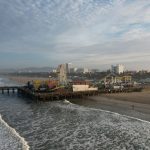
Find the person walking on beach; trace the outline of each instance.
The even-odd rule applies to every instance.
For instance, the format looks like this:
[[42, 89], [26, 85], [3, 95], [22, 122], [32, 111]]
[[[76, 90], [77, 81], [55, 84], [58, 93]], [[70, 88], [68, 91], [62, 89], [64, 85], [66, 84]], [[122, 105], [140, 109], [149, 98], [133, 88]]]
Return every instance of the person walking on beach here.
[[130, 105], [132, 106], [132, 110], [134, 110], [134, 105]]

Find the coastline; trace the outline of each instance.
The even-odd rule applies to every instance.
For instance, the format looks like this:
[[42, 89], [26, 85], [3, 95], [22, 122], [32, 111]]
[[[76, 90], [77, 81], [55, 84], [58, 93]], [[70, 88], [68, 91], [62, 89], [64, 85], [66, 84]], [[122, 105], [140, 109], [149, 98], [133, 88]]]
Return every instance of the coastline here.
[[0, 149], [16, 149], [29, 150], [30, 148], [27, 141], [22, 137], [19, 134], [16, 130], [8, 125], [3, 119], [0, 113], [0, 147], [1, 145]]
[[[87, 107], [95, 108], [118, 113], [122, 115], [126, 115], [132, 117], [138, 118], [143, 120], [150, 121], [150, 89], [147, 89], [141, 92], [123, 93], [102, 94], [99, 96], [83, 97], [85, 98], [79, 99], [69, 99], [70, 102], [75, 104]], [[43, 80], [48, 80], [48, 78], [34, 77], [15, 76], [8, 77], [9, 80], [14, 81], [20, 84], [24, 84], [28, 82], [26, 81], [38, 80], [45, 81]]]
[[[42, 149], [46, 148], [53, 149], [57, 146], [62, 146], [57, 149], [63, 148], [64, 149], [71, 149], [73, 144], [75, 149], [87, 149], [87, 147], [100, 149], [123, 149], [124, 146], [127, 149], [132, 149], [132, 146], [139, 147], [140, 150], [147, 147], [146, 143], [149, 136], [150, 123], [142, 112], [138, 117], [137, 114], [133, 116], [134, 112], [128, 111], [131, 109], [130, 104], [133, 99], [129, 99], [129, 97], [134, 97], [136, 101], [137, 93], [118, 93], [116, 94], [103, 94], [99, 96], [90, 97], [82, 99], [79, 99], [78, 104], [80, 105], [68, 104], [73, 100], [69, 99], [64, 101], [63, 103], [59, 101], [55, 103], [51, 102], [47, 103], [29, 104], [25, 102], [23, 98], [23, 104], [17, 97], [16, 101], [15, 99], [11, 100], [13, 102], [12, 106], [6, 107], [9, 103], [10, 99], [8, 99], [8, 103], [3, 104], [3, 100], [1, 104], [3, 112], [8, 110], [10, 108], [7, 114], [7, 118], [11, 118], [12, 114], [16, 114], [14, 118], [9, 122], [17, 120], [15, 121], [19, 123], [12, 125], [17, 129], [18, 133], [22, 133], [22, 136], [18, 138], [26, 137], [26, 141], [28, 141], [31, 149]], [[128, 96], [128, 101], [122, 100], [124, 99], [119, 100], [123, 95], [126, 97]], [[149, 98], [147, 92], [145, 93], [142, 92], [138, 95], [147, 95], [146, 97]], [[145, 105], [144, 110], [150, 110], [147, 106], [147, 104], [142, 104]], [[25, 145], [24, 141], [25, 148], [28, 148], [27, 142]], [[116, 101], [113, 97], [119, 97]], [[82, 146], [75, 147], [77, 144]], [[12, 136], [16, 136], [16, 132]], [[114, 113], [116, 109], [118, 112]], [[139, 109], [141, 106], [139, 103]], [[62, 142], [62, 136], [64, 140]], [[75, 138], [78, 141], [74, 141]], [[93, 143], [89, 143], [90, 140]], [[108, 145], [109, 142], [112, 145]], [[147, 117], [150, 115], [148, 113]], [[113, 107], [114, 110], [111, 110]], [[127, 109], [129, 106], [129, 110]], [[29, 127], [32, 126], [32, 128]], [[91, 140], [94, 139], [94, 141]]]
[[126, 115], [132, 117], [138, 118], [143, 120], [150, 121], [150, 93], [148, 90], [147, 92], [143, 91], [144, 92], [121, 93], [111, 94], [103, 94], [99, 96], [86, 97], [82, 99], [69, 100], [71, 101], [69, 102], [87, 107], [93, 108], [100, 109], [107, 111], [109, 111], [121, 114], [122, 115]]

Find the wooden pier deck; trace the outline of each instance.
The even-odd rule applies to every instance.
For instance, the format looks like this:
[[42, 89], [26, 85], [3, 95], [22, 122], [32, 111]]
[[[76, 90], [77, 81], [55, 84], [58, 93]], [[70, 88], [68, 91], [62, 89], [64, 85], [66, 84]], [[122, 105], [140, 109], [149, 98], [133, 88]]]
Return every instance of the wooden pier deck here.
[[28, 88], [24, 86], [6, 86], [4, 87], [0, 87], [0, 90], [2, 94], [6, 93], [9, 94], [10, 92], [14, 93], [16, 92], [23, 96], [28, 97], [31, 99], [45, 101], [47, 101], [62, 100], [66, 99], [81, 98], [89, 96], [94, 96], [106, 93], [110, 93], [127, 92], [131, 92], [135, 91], [139, 92], [142, 90], [140, 89], [133, 89], [129, 88], [131, 89], [126, 89], [122, 91], [120, 90], [110, 90], [106, 89], [97, 91], [90, 91], [76, 92], [68, 91], [70, 90], [64, 91], [47, 92], [39, 92], [31, 90]]
[[7, 94], [18, 92], [17, 93], [23, 96], [28, 97], [32, 99], [44, 101], [47, 101], [60, 100], [74, 98], [81, 98], [85, 96], [89, 96], [98, 95], [98, 91], [94, 91], [78, 92], [73, 92], [69, 91], [61, 92], [36, 92], [25, 87], [21, 86], [3, 86], [5, 87], [0, 87], [0, 90], [2, 94], [8, 93]]
[[78, 92], [73, 92], [69, 91], [65, 92], [44, 92], [46, 93], [42, 92], [35, 92], [25, 88], [20, 88], [19, 87], [18, 92], [23, 95], [31, 98], [36, 100], [47, 101], [61, 100], [68, 99], [79, 98], [83, 98], [85, 96], [91, 96], [98, 95], [99, 93], [98, 91], [94, 91]]
[[23, 88], [19, 86], [2, 86], [1, 88], [0, 86], [0, 90], [3, 95], [6, 91], [9, 95], [10, 92], [15, 93], [16, 90], [17, 92], [19, 88]]

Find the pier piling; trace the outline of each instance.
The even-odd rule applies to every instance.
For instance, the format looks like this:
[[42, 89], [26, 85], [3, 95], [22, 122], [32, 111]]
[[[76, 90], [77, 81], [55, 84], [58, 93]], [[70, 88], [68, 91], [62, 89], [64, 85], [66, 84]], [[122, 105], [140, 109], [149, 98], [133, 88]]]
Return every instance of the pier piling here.
[[4, 94], [4, 89], [2, 89], [2, 94]]
[[64, 91], [58, 92], [60, 91], [52, 92], [45, 92], [35, 91], [23, 86], [21, 87], [14, 86], [12, 87], [0, 87], [0, 90], [3, 95], [6, 91], [8, 95], [10, 92], [15, 93], [16, 90], [18, 93], [18, 95], [27, 97], [31, 99], [33, 99], [37, 101], [41, 100], [42, 101], [47, 101], [60, 100], [67, 99], [78, 98], [82, 98], [88, 96], [92, 96], [99, 95], [103, 93], [107, 93], [112, 94], [110, 93], [126, 92], [130, 92], [139, 91], [140, 93], [141, 89], [124, 89], [123, 91], [119, 90], [121, 91], [113, 90], [106, 89], [99, 91], [86, 91], [74, 92], [67, 90], [69, 91]]

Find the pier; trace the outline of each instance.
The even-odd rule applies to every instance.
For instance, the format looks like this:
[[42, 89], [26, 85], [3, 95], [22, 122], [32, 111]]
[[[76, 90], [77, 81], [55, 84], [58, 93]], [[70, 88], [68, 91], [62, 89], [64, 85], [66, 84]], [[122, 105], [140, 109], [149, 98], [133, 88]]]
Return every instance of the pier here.
[[48, 101], [62, 100], [66, 99], [81, 98], [82, 98], [86, 96], [92, 96], [97, 95], [100, 93], [97, 91], [93, 91], [77, 92], [66, 91], [64, 92], [35, 92], [30, 90], [26, 88], [18, 88], [18, 92], [22, 95], [29, 97], [35, 100]]
[[13, 93], [17, 92], [19, 94], [25, 97], [27, 97], [34, 100], [47, 101], [52, 101], [59, 100], [70, 99], [81, 98], [89, 96], [94, 96], [107, 93], [113, 93], [130, 92], [139, 92], [143, 89], [139, 88], [128, 88], [123, 90], [109, 90], [107, 89], [95, 91], [87, 91], [73, 92], [68, 90], [64, 91], [47, 92], [45, 92], [35, 91], [30, 89], [25, 86], [3, 86], [5, 87], [0, 87], [0, 90], [2, 94], [6, 94], [5, 93], [9, 94], [10, 92]]
[[8, 93], [7, 94], [18, 92], [17, 93], [23, 96], [28, 97], [35, 100], [47, 101], [60, 100], [74, 98], [83, 98], [85, 96], [91, 96], [98, 95], [98, 91], [93, 91], [77, 92], [66, 91], [64, 92], [36, 92], [32, 90], [29, 89], [29, 88], [21, 86], [2, 86], [4, 87], [0, 87], [0, 90], [2, 94]]
[[1, 88], [0, 86], [0, 90], [2, 94], [7, 93], [9, 94], [10, 92], [15, 93], [16, 90], [18, 93], [18, 89], [23, 87], [17, 86], [2, 86]]

